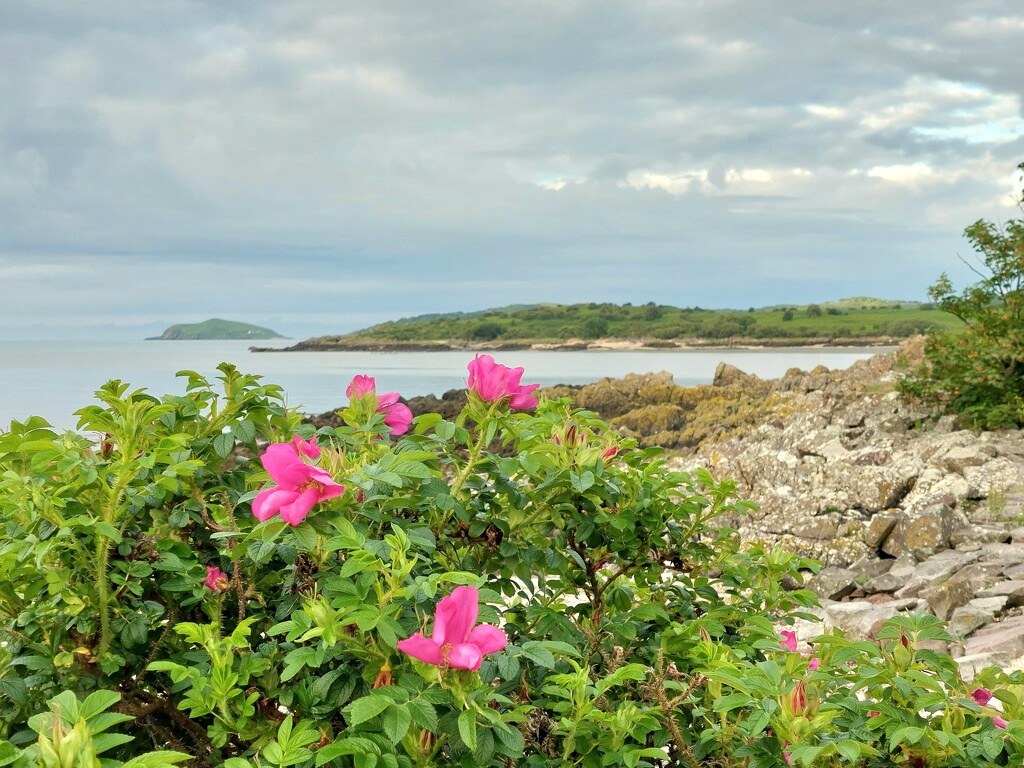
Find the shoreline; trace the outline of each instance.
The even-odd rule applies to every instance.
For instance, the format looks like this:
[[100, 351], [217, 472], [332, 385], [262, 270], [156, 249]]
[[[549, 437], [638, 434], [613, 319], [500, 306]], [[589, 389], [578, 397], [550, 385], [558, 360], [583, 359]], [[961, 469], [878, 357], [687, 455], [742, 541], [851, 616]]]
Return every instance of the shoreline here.
[[496, 343], [490, 342], [430, 341], [410, 342], [391, 341], [371, 342], [343, 342], [328, 337], [306, 341], [287, 347], [275, 348], [271, 347], [249, 346], [250, 353], [278, 352], [439, 352], [458, 351], [481, 352], [496, 352], [525, 350], [563, 352], [640, 351], [663, 352], [709, 350], [758, 350], [810, 348], [859, 349], [882, 349], [896, 347], [906, 339], [893, 337], [863, 337], [844, 339], [813, 337], [815, 338], [760, 339], [740, 338], [729, 340], [685, 339], [652, 343], [644, 340], [618, 339], [602, 339], [592, 340], [572, 339], [556, 342], [513, 341]]

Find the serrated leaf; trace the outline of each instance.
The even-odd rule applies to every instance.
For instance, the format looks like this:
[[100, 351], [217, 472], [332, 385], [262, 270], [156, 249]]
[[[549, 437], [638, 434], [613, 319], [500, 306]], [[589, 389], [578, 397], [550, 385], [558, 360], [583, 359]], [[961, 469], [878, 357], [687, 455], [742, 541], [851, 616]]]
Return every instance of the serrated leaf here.
[[0, 678], [0, 695], [5, 696], [19, 706], [24, 705], [28, 700], [28, 690], [24, 681], [19, 678], [14, 677]]
[[348, 707], [350, 724], [354, 726], [367, 721], [375, 717], [389, 707], [393, 702], [387, 697], [379, 695], [369, 695], [354, 702]]
[[404, 738], [410, 727], [412, 719], [411, 714], [405, 706], [397, 705], [392, 705], [385, 710], [382, 719], [382, 725], [385, 732], [393, 744], [397, 744]]
[[490, 730], [484, 730], [478, 732], [477, 745], [473, 751], [473, 758], [476, 765], [481, 766], [488, 765], [495, 750], [495, 742]]
[[380, 752], [370, 739], [359, 737], [347, 737], [339, 740], [317, 751], [316, 765], [321, 766], [338, 757], [349, 755], [373, 755]]
[[499, 723], [493, 730], [494, 736], [500, 748], [501, 753], [507, 756], [515, 758], [523, 755], [525, 748], [525, 740], [520, 731], [503, 723]]
[[521, 651], [522, 656], [547, 669], [553, 669], [555, 665], [555, 659], [552, 653], [534, 640], [523, 644]]
[[852, 740], [845, 740], [837, 743], [836, 747], [841, 756], [848, 762], [855, 762], [860, 756], [860, 744]]
[[470, 709], [462, 712], [458, 718], [458, 729], [460, 738], [470, 751], [475, 751], [477, 747], [477, 733], [476, 714], [475, 710]]
[[235, 445], [235, 438], [231, 432], [222, 432], [215, 437], [213, 441], [213, 447], [216, 454], [221, 458], [225, 458], [233, 452]]
[[438, 728], [438, 715], [433, 705], [421, 698], [410, 700], [407, 705], [408, 711], [412, 719], [419, 727], [432, 732], [436, 732]]
[[252, 421], [244, 419], [231, 426], [231, 431], [235, 439], [243, 443], [252, 443], [256, 437], [256, 428]]
[[164, 768], [167, 766], [173, 766], [186, 760], [191, 760], [194, 756], [180, 752], [163, 750], [164, 751], [150, 752], [136, 757], [123, 764], [122, 768]]
[[[116, 725], [134, 720], [133, 716], [114, 712], [103, 712], [88, 719], [88, 725], [89, 729], [94, 735], [99, 734], [108, 729]], [[83, 704], [83, 713], [85, 708]]]
[[500, 676], [507, 681], [513, 680], [518, 677], [520, 669], [519, 659], [506, 653], [502, 653], [494, 657]]
[[726, 712], [749, 705], [751, 701], [749, 695], [737, 693], [723, 696], [715, 700], [713, 704], [713, 710], [716, 712]]
[[126, 734], [112, 733], [104, 733], [93, 736], [93, 745], [96, 753], [100, 754], [114, 747], [133, 741], [134, 737]]
[[317, 547], [318, 535], [311, 525], [303, 523], [293, 528], [292, 533], [300, 548], [307, 551], [312, 551]]

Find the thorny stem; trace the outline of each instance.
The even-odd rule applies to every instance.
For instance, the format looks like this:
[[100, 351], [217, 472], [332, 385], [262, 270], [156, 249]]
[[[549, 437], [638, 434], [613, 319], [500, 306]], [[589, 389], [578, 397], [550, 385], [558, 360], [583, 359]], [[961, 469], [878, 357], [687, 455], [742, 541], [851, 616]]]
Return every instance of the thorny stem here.
[[649, 689], [653, 692], [665, 716], [665, 723], [671, 735], [673, 743], [682, 759], [693, 768], [699, 768], [699, 764], [690, 749], [672, 713], [673, 709], [688, 698], [692, 691], [699, 685], [703, 684], [705, 678], [698, 674], [682, 694], [669, 699], [664, 684], [668, 671], [665, 664], [663, 652], [659, 650], [655, 678], [651, 682]]
[[[233, 562], [232, 582], [236, 592], [238, 601], [238, 622], [244, 620], [246, 612], [245, 591], [242, 584], [241, 577], [241, 563], [237, 558]], [[225, 507], [232, 530], [237, 530], [237, 525], [233, 514], [234, 506], [225, 502]], [[229, 551], [233, 550], [236, 544], [235, 537], [230, 537], [227, 542], [227, 546]]]
[[[96, 655], [101, 659], [106, 656], [111, 640], [110, 611], [110, 589], [107, 571], [109, 556], [110, 539], [105, 535], [98, 535], [96, 541], [95, 577], [96, 578], [99, 615], [100, 621], [100, 640]], [[109, 502], [104, 513], [104, 522], [112, 526], [116, 517], [116, 513], [121, 501], [128, 479], [127, 474], [121, 474], [112, 490]]]
[[140, 679], [144, 675], [148, 669], [150, 664], [154, 661], [160, 648], [177, 622], [177, 609], [172, 609], [168, 619], [167, 623], [142, 666], [139, 675]]
[[[236, 592], [238, 601], [238, 620], [242, 621], [246, 614], [246, 593], [241, 582], [241, 563], [237, 560], [233, 560], [232, 584]], [[224, 528], [215, 522], [209, 514], [205, 499], [198, 488], [193, 486], [193, 497], [200, 507], [200, 514], [203, 520], [210, 529], [216, 532], [224, 532]], [[231, 530], [237, 532], [237, 526], [233, 512], [234, 508], [225, 495], [224, 502], [224, 508], [227, 513]], [[237, 543], [234, 537], [227, 537], [227, 547], [229, 552], [234, 549]]]

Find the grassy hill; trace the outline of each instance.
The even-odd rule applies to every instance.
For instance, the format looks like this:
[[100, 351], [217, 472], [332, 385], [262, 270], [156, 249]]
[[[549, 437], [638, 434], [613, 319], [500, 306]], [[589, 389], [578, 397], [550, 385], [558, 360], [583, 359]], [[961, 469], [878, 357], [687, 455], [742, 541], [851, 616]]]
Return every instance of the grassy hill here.
[[166, 329], [161, 336], [149, 338], [152, 340], [264, 340], [282, 337], [273, 330], [249, 324], [215, 318], [198, 323], [173, 325]]
[[466, 344], [495, 347], [528, 344], [557, 344], [572, 340], [623, 339], [642, 341], [648, 346], [673, 347], [687, 342], [764, 344], [828, 342], [857, 344], [904, 338], [934, 328], [956, 328], [960, 322], [928, 304], [889, 301], [860, 297], [829, 303], [729, 310], [676, 307], [651, 303], [643, 305], [592, 304], [511, 306], [470, 313], [433, 314], [388, 322], [342, 336], [321, 337], [300, 343], [299, 348], [358, 348], [393, 344], [399, 347]]

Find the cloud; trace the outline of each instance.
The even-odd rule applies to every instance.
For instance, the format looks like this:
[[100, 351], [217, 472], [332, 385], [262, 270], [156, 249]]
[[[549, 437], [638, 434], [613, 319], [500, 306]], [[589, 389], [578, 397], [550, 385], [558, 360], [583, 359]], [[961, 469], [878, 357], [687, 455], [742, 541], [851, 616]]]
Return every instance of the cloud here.
[[950, 4], [836, 4], [720, 2], [684, 7], [646, 0], [631, 3], [455, 2], [441, 6], [411, 1], [355, 6], [327, 2], [214, 4], [193, 0], [100, 0], [71, 8], [54, 0], [9, 0], [0, 10], [0, 264], [21, 263], [0, 285], [0, 328], [13, 335], [29, 318], [26, 296], [43, 290], [61, 323], [80, 316], [175, 318], [175, 314], [276, 313], [298, 327], [324, 333], [352, 329], [373, 318], [535, 301], [647, 301], [706, 306], [744, 306], [875, 293], [917, 298], [941, 271], [955, 272], [963, 226], [983, 216], [1005, 219], [1024, 147], [1023, 84], [1015, 74], [1022, 17], [1009, 0]]

